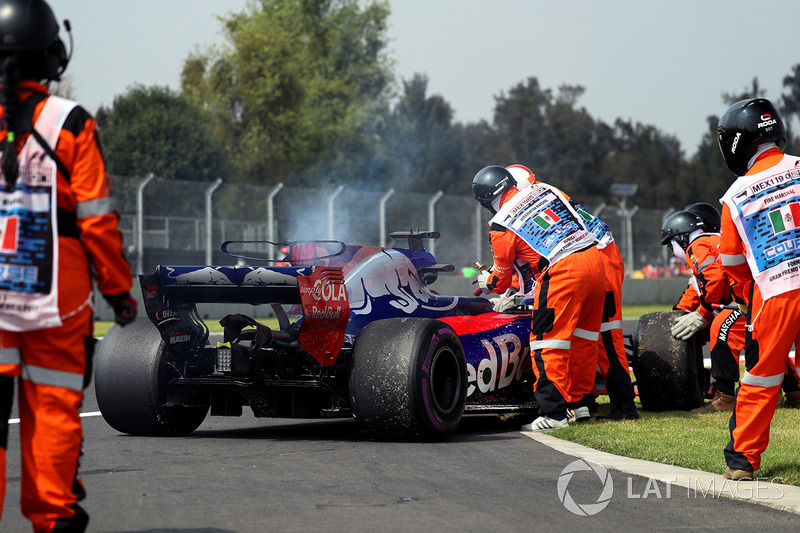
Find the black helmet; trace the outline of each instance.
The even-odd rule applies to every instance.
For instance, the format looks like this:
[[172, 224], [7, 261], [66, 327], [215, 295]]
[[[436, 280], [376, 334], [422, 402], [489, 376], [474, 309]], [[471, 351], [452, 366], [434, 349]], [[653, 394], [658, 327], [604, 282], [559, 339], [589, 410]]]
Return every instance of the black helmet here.
[[493, 212], [495, 211], [492, 205], [493, 200], [510, 188], [516, 184], [516, 180], [510, 172], [502, 166], [496, 165], [492, 165], [484, 168], [477, 173], [473, 179], [472, 188], [474, 198], [484, 207]]
[[719, 211], [715, 207], [710, 204], [701, 202], [692, 204], [686, 206], [685, 210], [693, 213], [699, 216], [705, 225], [704, 231], [709, 232], [717, 233], [720, 231], [721, 223], [721, 216]]
[[760, 144], [773, 141], [782, 151], [786, 143], [786, 132], [784, 124], [775, 106], [768, 100], [764, 98], [755, 98], [738, 101], [728, 109], [719, 121], [718, 128], [718, 143], [726, 164], [733, 173], [738, 176], [744, 175], [748, 169], [748, 164]]
[[662, 227], [660, 244], [664, 245], [668, 244], [671, 239], [675, 239], [683, 249], [689, 246], [689, 235], [697, 230], [705, 230], [705, 226], [702, 219], [694, 213], [689, 211], [679, 211], [669, 216], [665, 221]]
[[[59, 26], [51, 7], [43, 0], [0, 0], [0, 58], [17, 56], [22, 79], [29, 79], [55, 81], [59, 80], [69, 61], [65, 45], [58, 35]], [[69, 23], [65, 20], [65, 25], [69, 32]]]

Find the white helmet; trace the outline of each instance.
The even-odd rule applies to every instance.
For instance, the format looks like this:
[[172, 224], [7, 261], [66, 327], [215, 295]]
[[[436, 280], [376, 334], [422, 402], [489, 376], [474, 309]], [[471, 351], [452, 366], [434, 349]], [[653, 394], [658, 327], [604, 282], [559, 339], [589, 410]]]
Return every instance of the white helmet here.
[[535, 182], [536, 180], [535, 174], [526, 166], [519, 164], [516, 164], [505, 167], [511, 174], [517, 182], [517, 188], [521, 189], [527, 187]]

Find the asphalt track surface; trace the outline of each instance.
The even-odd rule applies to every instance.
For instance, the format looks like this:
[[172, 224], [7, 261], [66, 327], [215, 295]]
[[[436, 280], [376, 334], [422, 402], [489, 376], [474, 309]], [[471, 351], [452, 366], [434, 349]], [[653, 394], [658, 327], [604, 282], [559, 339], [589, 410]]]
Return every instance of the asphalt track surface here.
[[[353, 420], [279, 420], [254, 418], [247, 410], [240, 418], [209, 417], [197, 431], [183, 438], [146, 438], [123, 435], [108, 426], [98, 412], [93, 387], [88, 388], [84, 408], [85, 453], [81, 471], [89, 496], [83, 503], [91, 517], [89, 532], [149, 532], [382, 531], [392, 532], [457, 531], [462, 532], [505, 531], [695, 531], [742, 530], [797, 531], [800, 527], [800, 513], [779, 509], [798, 505], [797, 490], [764, 483], [723, 487], [721, 476], [714, 476], [603, 454], [544, 435], [524, 434], [493, 419], [465, 419], [455, 435], [443, 443], [380, 442], [363, 438]], [[18, 424], [12, 423], [9, 437], [8, 489], [0, 531], [31, 531], [30, 524], [19, 513], [20, 494]], [[757, 503], [736, 499], [758, 491]]]

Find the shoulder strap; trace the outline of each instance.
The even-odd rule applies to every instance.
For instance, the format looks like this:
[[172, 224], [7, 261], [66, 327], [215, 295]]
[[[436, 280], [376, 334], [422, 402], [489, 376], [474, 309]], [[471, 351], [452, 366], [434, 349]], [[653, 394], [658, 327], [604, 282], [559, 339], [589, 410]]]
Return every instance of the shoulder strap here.
[[[42, 93], [36, 92], [20, 104], [20, 130], [19, 134], [30, 132], [45, 151], [55, 162], [57, 167], [67, 181], [70, 181], [70, 174], [67, 168], [64, 164], [57, 156], [54, 151], [38, 131], [36, 131], [33, 125], [33, 118], [36, 106], [43, 100], [49, 96]], [[5, 138], [0, 144], [0, 149], [2, 149], [7, 141]]]
[[35, 128], [31, 128], [31, 133], [45, 151], [54, 161], [59, 170], [67, 181], [68, 183], [70, 180], [70, 175], [69, 171], [61, 160], [57, 156], [53, 150], [47, 142]]

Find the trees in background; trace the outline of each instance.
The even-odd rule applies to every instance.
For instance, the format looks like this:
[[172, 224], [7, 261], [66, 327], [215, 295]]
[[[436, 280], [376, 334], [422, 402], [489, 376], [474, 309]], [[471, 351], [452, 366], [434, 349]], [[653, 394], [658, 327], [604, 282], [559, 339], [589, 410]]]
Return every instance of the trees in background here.
[[146, 87], [137, 85], [130, 88], [126, 94], [116, 97], [110, 109], [101, 108], [97, 113], [97, 121], [109, 170], [115, 174], [126, 176], [144, 176], [151, 172], [164, 179], [200, 180], [207, 181], [227, 175], [226, 160], [221, 144], [208, 125], [203, 114], [184, 97], [165, 87]]
[[[311, 187], [348, 184], [354, 187], [470, 195], [472, 175], [488, 164], [525, 163], [543, 180], [562, 188], [588, 205], [611, 201], [610, 188], [613, 183], [638, 183], [637, 205], [667, 209], [698, 201], [715, 203], [733, 179], [720, 156], [716, 139], [717, 116], [707, 116], [708, 130], [693, 155], [687, 156], [677, 139], [653, 126], [618, 119], [611, 125], [594, 118], [580, 103], [585, 87], [565, 85], [556, 90], [541, 87], [536, 77], [529, 77], [496, 96], [493, 120], [469, 124], [455, 123], [451, 106], [442, 95], [428, 93], [428, 77], [418, 73], [396, 86], [386, 48], [387, 1], [331, 0], [257, 0], [243, 12], [220, 19], [229, 44], [192, 55], [183, 64], [181, 93], [164, 88], [135, 86], [97, 114], [111, 173], [138, 177], [151, 171], [164, 178], [209, 180], [222, 175], [228, 182], [264, 185], [282, 182]], [[785, 93], [776, 101], [790, 130], [800, 115], [800, 68], [798, 64], [783, 81]], [[722, 105], [764, 93], [755, 78], [749, 88], [721, 95]], [[799, 153], [792, 134], [788, 151]]]
[[390, 63], [385, 53], [388, 6], [385, 2], [371, 2], [362, 8], [357, 0], [260, 0], [245, 11], [221, 20], [230, 46], [190, 57], [185, 63], [182, 74], [182, 93], [207, 116], [224, 148], [231, 171], [231, 182], [274, 183], [291, 174], [297, 182], [317, 183], [322, 179], [335, 182], [349, 182], [367, 172], [375, 144], [374, 130], [389, 101], [392, 76]]

